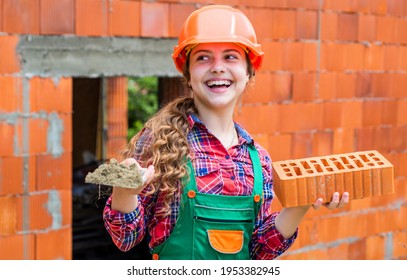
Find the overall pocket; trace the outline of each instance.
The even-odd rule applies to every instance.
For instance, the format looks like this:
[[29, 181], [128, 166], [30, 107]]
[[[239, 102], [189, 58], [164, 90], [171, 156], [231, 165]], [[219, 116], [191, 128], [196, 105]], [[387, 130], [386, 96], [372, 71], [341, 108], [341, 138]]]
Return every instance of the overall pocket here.
[[253, 230], [253, 209], [240, 209], [216, 208], [200, 205], [196, 205], [195, 209], [194, 224], [194, 259], [223, 259], [227, 260], [240, 259], [249, 259], [249, 250], [248, 246]]

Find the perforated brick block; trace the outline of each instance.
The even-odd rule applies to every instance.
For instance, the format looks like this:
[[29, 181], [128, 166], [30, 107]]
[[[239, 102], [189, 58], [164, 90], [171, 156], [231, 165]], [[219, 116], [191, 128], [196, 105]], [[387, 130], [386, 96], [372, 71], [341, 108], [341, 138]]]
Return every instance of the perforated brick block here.
[[273, 169], [274, 191], [283, 206], [288, 207], [307, 205], [313, 204], [317, 198], [323, 198], [325, 203], [331, 201], [333, 192], [349, 192], [351, 199], [358, 199], [394, 193], [394, 176], [393, 165], [384, 157], [378, 152], [373, 150], [353, 153], [331, 155], [319, 157], [314, 157], [292, 160], [280, 161], [272, 163]]

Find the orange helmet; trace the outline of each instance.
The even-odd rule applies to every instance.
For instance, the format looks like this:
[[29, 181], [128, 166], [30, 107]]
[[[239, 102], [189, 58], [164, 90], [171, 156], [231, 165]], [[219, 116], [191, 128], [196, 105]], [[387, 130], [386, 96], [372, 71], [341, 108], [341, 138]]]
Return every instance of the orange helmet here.
[[235, 43], [247, 49], [250, 60], [255, 70], [259, 69], [263, 60], [263, 53], [261, 49], [261, 45], [257, 43], [256, 35], [253, 27], [251, 23], [244, 13], [239, 10], [233, 8], [225, 5], [209, 5], [194, 11], [191, 14], [182, 26], [178, 41], [178, 45], [174, 47], [174, 51], [172, 57], [178, 71], [182, 73], [187, 56], [186, 48], [201, 43], [230, 42]]

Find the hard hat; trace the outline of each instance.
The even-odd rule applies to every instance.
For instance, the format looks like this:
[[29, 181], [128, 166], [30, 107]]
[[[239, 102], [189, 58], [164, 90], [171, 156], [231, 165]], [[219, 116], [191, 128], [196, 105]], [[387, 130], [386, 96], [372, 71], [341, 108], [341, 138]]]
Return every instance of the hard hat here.
[[207, 43], [230, 42], [235, 43], [244, 48], [246, 48], [252, 65], [255, 70], [259, 69], [263, 60], [263, 53], [261, 49], [261, 45], [257, 43], [256, 35], [253, 27], [251, 23], [244, 13], [237, 9], [224, 5], [208, 5], [192, 12], [185, 22], [181, 29], [178, 41], [178, 45], [174, 47], [174, 51], [172, 57], [178, 71], [182, 73], [184, 64], [186, 60], [187, 54], [186, 50], [188, 46], [194, 46], [200, 43]]

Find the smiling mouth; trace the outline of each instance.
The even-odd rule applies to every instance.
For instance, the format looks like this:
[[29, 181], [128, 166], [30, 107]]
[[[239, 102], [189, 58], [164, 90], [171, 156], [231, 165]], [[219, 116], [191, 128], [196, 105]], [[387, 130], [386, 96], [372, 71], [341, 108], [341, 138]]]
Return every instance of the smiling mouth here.
[[205, 83], [208, 87], [213, 88], [228, 88], [232, 83], [232, 81], [228, 80], [210, 80]]

